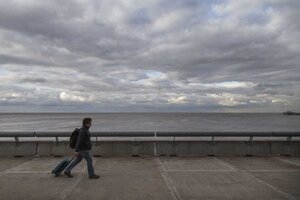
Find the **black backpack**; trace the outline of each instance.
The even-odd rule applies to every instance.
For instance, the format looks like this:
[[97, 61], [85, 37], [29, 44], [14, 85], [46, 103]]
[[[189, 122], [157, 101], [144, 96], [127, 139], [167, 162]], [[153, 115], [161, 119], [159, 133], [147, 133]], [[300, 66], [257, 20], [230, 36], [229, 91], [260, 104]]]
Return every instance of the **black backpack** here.
[[77, 141], [77, 139], [79, 135], [79, 130], [77, 127], [72, 133], [69, 140], [69, 144], [72, 149], [75, 149]]

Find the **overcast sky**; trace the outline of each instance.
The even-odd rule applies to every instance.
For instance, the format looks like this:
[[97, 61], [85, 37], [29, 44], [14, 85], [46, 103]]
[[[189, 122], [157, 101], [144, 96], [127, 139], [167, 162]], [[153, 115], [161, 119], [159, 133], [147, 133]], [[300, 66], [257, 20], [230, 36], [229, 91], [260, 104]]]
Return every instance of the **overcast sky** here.
[[0, 112], [41, 112], [45, 111], [64, 112], [120, 112], [160, 111], [249, 112], [279, 112], [287, 110], [300, 111], [300, 0], [141, 0], [41, 0], [0, 0]]

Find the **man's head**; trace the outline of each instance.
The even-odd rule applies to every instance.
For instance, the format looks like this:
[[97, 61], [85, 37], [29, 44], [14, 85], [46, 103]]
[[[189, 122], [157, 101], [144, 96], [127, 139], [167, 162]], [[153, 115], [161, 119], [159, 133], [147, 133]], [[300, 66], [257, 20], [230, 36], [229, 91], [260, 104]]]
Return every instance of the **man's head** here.
[[90, 118], [84, 118], [82, 122], [83, 126], [88, 127], [86, 128], [90, 128], [90, 127], [92, 124], [92, 119]]

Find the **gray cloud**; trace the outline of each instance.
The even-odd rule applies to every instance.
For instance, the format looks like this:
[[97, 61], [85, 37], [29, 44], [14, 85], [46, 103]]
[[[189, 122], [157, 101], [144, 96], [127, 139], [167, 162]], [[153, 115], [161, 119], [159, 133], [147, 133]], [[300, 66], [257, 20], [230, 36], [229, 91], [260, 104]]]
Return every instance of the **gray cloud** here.
[[30, 110], [37, 111], [69, 111], [73, 109], [84, 111], [163, 111], [184, 111], [268, 111], [299, 110], [300, 86], [300, 30], [299, 15], [300, 3], [296, 0], [279, 1], [275, 0], [253, 1], [230, 0], [226, 1], [167, 0], [141, 1], [122, 0], [88, 1], [81, 0], [75, 1], [4, 1], [0, 1], [1, 10], [0, 15], [0, 111]]
[[36, 78], [26, 77], [28, 78], [24, 78], [20, 81], [22, 82], [37, 83], [45, 83], [47, 80], [44, 78]]

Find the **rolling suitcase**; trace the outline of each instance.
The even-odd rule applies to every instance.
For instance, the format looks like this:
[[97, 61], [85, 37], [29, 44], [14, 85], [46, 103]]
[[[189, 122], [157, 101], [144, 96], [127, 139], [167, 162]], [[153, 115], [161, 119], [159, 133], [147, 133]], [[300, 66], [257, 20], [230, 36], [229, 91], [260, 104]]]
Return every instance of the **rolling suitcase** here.
[[74, 155], [71, 160], [67, 158], [65, 158], [61, 161], [59, 163], [52, 171], [52, 175], [53, 173], [55, 177], [59, 176], [64, 170], [71, 162], [75, 157], [75, 155]]

